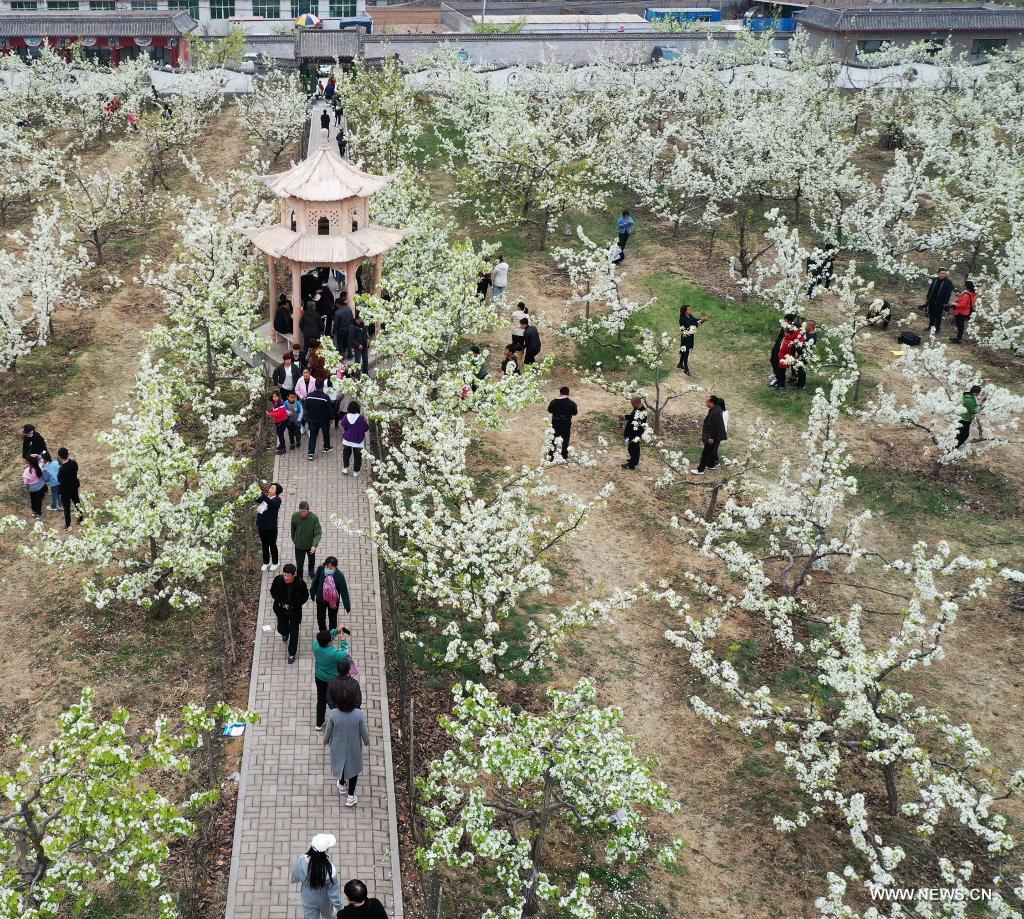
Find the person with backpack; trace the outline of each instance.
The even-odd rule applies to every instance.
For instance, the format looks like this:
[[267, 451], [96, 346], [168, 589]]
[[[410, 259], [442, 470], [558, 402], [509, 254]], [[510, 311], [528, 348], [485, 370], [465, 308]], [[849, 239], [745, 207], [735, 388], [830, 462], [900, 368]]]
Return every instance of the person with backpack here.
[[42, 518], [42, 505], [46, 492], [47, 487], [38, 455], [32, 454], [25, 459], [25, 468], [23, 472], [23, 484], [29, 494], [32, 516], [37, 519]]
[[957, 447], [961, 449], [968, 440], [973, 419], [980, 411], [981, 407], [978, 398], [982, 391], [981, 386], [976, 384], [967, 392], [963, 393], [962, 402], [964, 410], [960, 417], [960, 425], [956, 439]]
[[336, 646], [333, 642], [340, 629], [334, 628], [329, 630], [321, 629], [313, 639], [312, 648], [314, 660], [314, 677], [317, 696], [315, 718], [316, 725], [315, 729], [318, 733], [324, 729], [327, 706], [327, 693], [329, 685], [338, 673], [338, 667], [341, 663], [349, 660], [349, 642], [344, 637]]
[[290, 878], [291, 883], [300, 885], [300, 896], [304, 919], [334, 919], [336, 912], [341, 910], [340, 883], [338, 873], [326, 853], [336, 844], [336, 839], [331, 833], [319, 833], [312, 838], [310, 846], [305, 855], [299, 856], [294, 863]]
[[40, 455], [40, 464], [43, 470], [43, 477], [50, 491], [50, 511], [62, 510], [63, 506], [61, 502], [58, 472], [59, 472], [59, 464], [57, 460], [50, 457], [49, 452], [43, 451]]
[[713, 395], [707, 399], [706, 404], [708, 411], [703, 422], [701, 439], [703, 447], [699, 463], [696, 469], [689, 469], [692, 474], [703, 475], [707, 469], [717, 467], [719, 461], [718, 452], [721, 442], [727, 439], [727, 434], [724, 413], [724, 401]]
[[71, 505], [74, 504], [77, 512], [77, 521], [80, 525], [83, 521], [81, 510], [79, 471], [78, 461], [71, 459], [68, 449], [63, 447], [58, 449], [57, 455], [59, 464], [58, 479], [64, 513], [65, 529], [71, 529]]
[[957, 335], [950, 340], [954, 343], [962, 343], [965, 329], [969, 320], [976, 308], [976, 295], [975, 286], [972, 281], [966, 280], [964, 290], [953, 306], [953, 316], [957, 331]]
[[320, 631], [337, 629], [339, 605], [343, 605], [347, 615], [351, 613], [351, 604], [345, 576], [338, 568], [338, 559], [330, 555], [316, 570], [309, 589], [316, 603], [318, 627]]
[[541, 350], [541, 341], [537, 327], [529, 322], [529, 319], [524, 317], [520, 321], [524, 344], [524, 365], [533, 365]]
[[270, 592], [273, 603], [273, 608], [277, 621], [277, 631], [287, 646], [288, 664], [293, 664], [296, 658], [298, 643], [298, 636], [302, 619], [303, 608], [309, 597], [309, 592], [303, 579], [292, 564], [285, 564], [281, 574], [276, 576], [271, 584]]
[[262, 549], [262, 571], [277, 570], [279, 559], [277, 541], [279, 514], [282, 502], [281, 494], [283, 490], [281, 485], [277, 483], [272, 483], [265, 490], [256, 506], [256, 526]]
[[368, 422], [361, 412], [359, 402], [352, 401], [342, 419], [343, 435], [342, 471], [343, 475], [348, 475], [349, 460], [354, 456], [353, 463], [353, 474], [358, 476], [360, 472], [362, 463], [362, 454], [368, 429]]

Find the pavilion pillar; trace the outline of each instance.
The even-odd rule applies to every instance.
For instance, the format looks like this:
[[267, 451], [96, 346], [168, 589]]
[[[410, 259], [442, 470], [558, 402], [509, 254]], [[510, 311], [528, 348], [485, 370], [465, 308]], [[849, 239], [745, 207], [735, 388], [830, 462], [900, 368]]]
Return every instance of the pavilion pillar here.
[[383, 254], [377, 254], [374, 258], [373, 281], [373, 287], [372, 291], [374, 296], [380, 296], [382, 273], [382, 266]]
[[274, 322], [276, 313], [277, 297], [277, 268], [276, 259], [272, 256], [268, 254], [267, 259], [269, 282], [269, 311], [271, 327], [271, 341], [277, 341], [277, 336], [274, 326]]
[[292, 285], [292, 330], [293, 342], [299, 342], [299, 323], [302, 306], [301, 287], [301, 268], [299, 263], [290, 261]]

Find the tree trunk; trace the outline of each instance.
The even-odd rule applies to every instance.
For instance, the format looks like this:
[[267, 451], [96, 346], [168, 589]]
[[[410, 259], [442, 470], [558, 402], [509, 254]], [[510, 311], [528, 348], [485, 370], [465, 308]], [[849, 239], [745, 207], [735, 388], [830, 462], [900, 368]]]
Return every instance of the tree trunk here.
[[545, 776], [544, 792], [539, 825], [531, 849], [531, 861], [532, 867], [531, 876], [524, 894], [524, 904], [522, 912], [522, 917], [532, 917], [538, 915], [540, 906], [537, 889], [544, 850], [545, 840], [550, 818], [549, 808], [553, 791], [554, 780], [549, 769]]
[[895, 764], [882, 765], [882, 770], [887, 796], [887, 811], [890, 816], [898, 816], [898, 792], [895, 779]]
[[709, 522], [714, 520], [717, 510], [719, 494], [722, 486], [720, 482], [712, 486], [710, 499], [707, 511], [705, 517]]

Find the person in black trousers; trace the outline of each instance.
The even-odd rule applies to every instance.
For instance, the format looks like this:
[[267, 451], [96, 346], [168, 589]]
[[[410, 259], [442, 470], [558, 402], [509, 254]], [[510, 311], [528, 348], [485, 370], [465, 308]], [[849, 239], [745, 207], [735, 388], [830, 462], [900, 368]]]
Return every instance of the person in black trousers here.
[[569, 397], [570, 391], [568, 386], [562, 386], [559, 391], [559, 396], [549, 402], [547, 410], [552, 416], [553, 439], [548, 455], [548, 462], [553, 461], [558, 439], [561, 441], [561, 454], [564, 459], [568, 460], [568, 450], [571, 433], [572, 418], [578, 414], [578, 405]]
[[718, 452], [721, 442], [727, 439], [727, 434], [723, 409], [724, 403], [718, 396], [710, 396], [706, 402], [708, 412], [703, 422], [701, 436], [703, 447], [698, 467], [690, 470], [693, 474], [703, 475], [706, 469], [717, 467], [719, 461]]
[[536, 326], [531, 324], [527, 318], [520, 319], [520, 326], [523, 330], [523, 335], [525, 352], [524, 357], [524, 366], [534, 364], [537, 356], [541, 350], [541, 342], [538, 330]]
[[330, 398], [324, 390], [324, 380], [316, 379], [314, 389], [307, 396], [304, 403], [304, 415], [308, 428], [308, 458], [311, 462], [314, 458], [318, 437], [322, 432], [323, 438], [323, 454], [329, 454], [333, 450], [330, 439], [330, 424], [333, 408]]
[[[339, 604], [344, 607], [346, 614], [351, 614], [351, 604], [345, 576], [338, 568], [338, 559], [331, 555], [317, 568], [310, 586], [310, 592], [316, 603], [318, 629], [321, 631], [337, 629]], [[333, 606], [324, 595], [325, 580], [330, 577], [334, 583], [336, 597]]]
[[78, 474], [79, 468], [77, 461], [70, 458], [68, 449], [63, 447], [58, 449], [57, 456], [59, 465], [58, 474], [58, 482], [64, 511], [65, 529], [71, 529], [71, 504], [74, 503], [76, 510], [77, 521], [80, 525], [83, 521], [83, 516], [81, 512], [80, 483]]
[[362, 373], [368, 373], [369, 369], [369, 334], [363, 322], [362, 317], [357, 315], [349, 331], [349, 348], [360, 362]]
[[631, 397], [631, 412], [622, 417], [625, 425], [623, 436], [627, 447], [628, 457], [627, 463], [622, 464], [621, 468], [632, 470], [638, 467], [640, 456], [641, 440], [646, 430], [645, 420], [646, 412], [642, 398], [638, 397]]
[[934, 330], [937, 335], [940, 331], [943, 314], [949, 307], [949, 301], [953, 291], [953, 285], [945, 268], [940, 268], [936, 277], [932, 279], [927, 294], [925, 304], [928, 312], [929, 328]]
[[680, 356], [677, 368], [682, 370], [688, 376], [692, 375], [688, 363], [690, 353], [694, 347], [694, 336], [693, 329], [707, 321], [709, 317], [705, 316], [699, 319], [693, 316], [690, 305], [683, 304], [680, 309], [679, 319], [680, 333]]
[[329, 112], [325, 108], [320, 117], [320, 124], [322, 129], [329, 130], [331, 121]]
[[298, 645], [298, 638], [302, 617], [302, 609], [309, 598], [309, 592], [303, 579], [297, 576], [296, 567], [287, 563], [282, 570], [282, 574], [276, 576], [271, 584], [270, 593], [273, 600], [273, 609], [277, 619], [277, 630], [283, 641], [287, 643], [288, 664], [294, 663]]
[[780, 328], [770, 354], [770, 362], [773, 373], [773, 381], [768, 385], [777, 386], [780, 373], [779, 356], [781, 347], [784, 339], [789, 332], [792, 331], [798, 320], [796, 313], [790, 313], [785, 315], [780, 325]]
[[46, 441], [33, 425], [29, 424], [25, 424], [23, 428], [23, 446], [22, 459], [26, 459], [32, 455], [40, 455], [47, 450]]
[[342, 357], [351, 357], [350, 333], [354, 322], [354, 315], [346, 300], [343, 298], [335, 311], [332, 327], [332, 335], [336, 349]]
[[281, 485], [277, 483], [272, 483], [267, 488], [257, 505], [256, 525], [262, 548], [262, 571], [276, 570], [279, 562], [277, 539], [279, 516], [282, 500], [280, 496], [283, 490]]

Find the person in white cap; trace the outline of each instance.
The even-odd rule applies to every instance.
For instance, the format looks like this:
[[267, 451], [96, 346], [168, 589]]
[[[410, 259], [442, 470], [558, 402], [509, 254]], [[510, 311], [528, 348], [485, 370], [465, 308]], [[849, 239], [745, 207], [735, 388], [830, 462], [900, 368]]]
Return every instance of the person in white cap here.
[[293, 867], [290, 880], [300, 885], [301, 902], [304, 912], [304, 919], [332, 919], [342, 907], [338, 875], [326, 852], [336, 844], [336, 837], [329, 833], [321, 833], [314, 836], [307, 853], [298, 857]]

